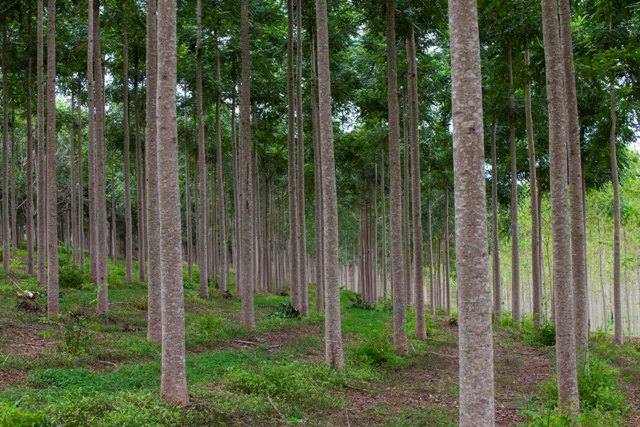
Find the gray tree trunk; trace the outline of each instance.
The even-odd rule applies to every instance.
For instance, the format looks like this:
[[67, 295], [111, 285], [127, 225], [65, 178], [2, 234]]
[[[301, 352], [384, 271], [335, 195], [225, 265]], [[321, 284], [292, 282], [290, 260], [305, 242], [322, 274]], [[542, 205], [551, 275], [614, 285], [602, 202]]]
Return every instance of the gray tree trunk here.
[[7, 61], [8, 27], [8, 23], [7, 14], [5, 14], [3, 21], [2, 65], [3, 119], [3, 176], [2, 183], [3, 187], [2, 196], [2, 225], [3, 257], [3, 269], [10, 272], [11, 246], [10, 225], [9, 198], [9, 136], [8, 132], [9, 122], [9, 103]]
[[[34, 214], [33, 205], [33, 145], [32, 122], [32, 105], [31, 101], [32, 93], [32, 59], [30, 55], [28, 62], [26, 88], [26, 104], [27, 160], [27, 175], [25, 180], [26, 192], [26, 222], [27, 244], [27, 270], [28, 274], [34, 274], [34, 222], [33, 218]], [[29, 38], [29, 46], [31, 49], [31, 38]], [[29, 24], [29, 30], [31, 30], [31, 24]]]
[[451, 45], [454, 175], [456, 222], [456, 254], [459, 291], [460, 421], [460, 426], [491, 426], [495, 424], [494, 416], [493, 345], [491, 319], [491, 290], [488, 279], [488, 256], [484, 169], [484, 160], [482, 96], [477, 8], [475, 0], [451, 0], [449, 4], [449, 26]]
[[[220, 227], [220, 292], [226, 292], [228, 280], [228, 248], [226, 224], [226, 209], [223, 164], [222, 143], [220, 119], [221, 95], [219, 90], [216, 97], [216, 163], [218, 198], [218, 207]], [[218, 81], [221, 81], [220, 68], [220, 55], [219, 50], [216, 46], [216, 76]]]
[[43, 39], [43, 0], [38, 0], [37, 9], [37, 93], [37, 166], [37, 197], [36, 201], [37, 205], [37, 253], [38, 281], [40, 286], [44, 287], [46, 282], [46, 238], [46, 174], [45, 161], [46, 157], [45, 148], [44, 119], [44, 104], [45, 100], [44, 95], [44, 61], [43, 54], [44, 50]]
[[494, 120], [492, 127], [491, 141], [492, 171], [492, 226], [493, 248], [492, 254], [493, 296], [493, 304], [494, 322], [499, 323], [502, 318], [502, 285], [501, 280], [500, 255], [498, 209], [497, 188], [497, 170], [496, 147], [496, 124]]
[[513, 83], [513, 64], [511, 44], [509, 42], [508, 49], [509, 97], [509, 126], [510, 130], [509, 134], [511, 163], [511, 220], [512, 236], [511, 235], [512, 251], [511, 285], [512, 295], [512, 320], [518, 324], [521, 320], [521, 300], [520, 277], [519, 240], [518, 209], [518, 190], [517, 167], [517, 153], [515, 137], [516, 130], [515, 97]]
[[138, 261], [138, 278], [142, 283], [145, 279], [146, 265], [146, 253], [145, 249], [146, 245], [145, 230], [145, 203], [145, 193], [143, 160], [144, 155], [141, 144], [140, 131], [140, 118], [138, 88], [138, 64], [136, 55], [135, 61], [134, 96], [134, 125], [136, 152], [136, 173], [137, 195], [137, 211], [138, 219], [137, 223], [138, 243], [137, 253]]
[[130, 174], [131, 170], [130, 159], [130, 134], [129, 111], [129, 82], [128, 41], [128, 36], [125, 31], [124, 37], [123, 58], [123, 77], [124, 87], [123, 104], [124, 126], [124, 167], [125, 201], [125, 269], [126, 267], [125, 280], [127, 284], [133, 282], [133, 248], [132, 225], [131, 202], [131, 178]]
[[611, 76], [609, 85], [610, 99], [610, 117], [611, 123], [610, 136], [611, 179], [613, 191], [614, 238], [613, 245], [613, 286], [614, 332], [614, 342], [621, 345], [624, 341], [623, 331], [622, 308], [621, 296], [620, 245], [621, 224], [620, 211], [620, 200], [619, 181], [616, 148], [616, 107], [614, 79]]

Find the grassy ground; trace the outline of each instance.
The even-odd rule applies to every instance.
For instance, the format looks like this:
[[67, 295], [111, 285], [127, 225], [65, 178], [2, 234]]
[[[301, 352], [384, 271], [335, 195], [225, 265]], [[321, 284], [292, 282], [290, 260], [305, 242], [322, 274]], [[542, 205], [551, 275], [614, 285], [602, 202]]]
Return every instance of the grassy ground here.
[[[324, 367], [323, 315], [313, 312], [308, 319], [289, 319], [272, 316], [289, 297], [263, 293], [256, 294], [257, 328], [251, 331], [239, 326], [240, 300], [212, 290], [210, 299], [199, 299], [194, 283], [185, 281], [187, 371], [191, 404], [186, 410], [165, 404], [158, 398], [160, 371], [160, 346], [146, 342], [146, 287], [140, 283], [124, 285], [122, 266], [112, 267], [110, 294], [111, 311], [108, 317], [94, 316], [95, 296], [93, 286], [76, 279], [71, 268], [64, 280], [77, 288], [64, 288], [61, 293], [63, 317], [47, 322], [41, 308], [24, 305], [16, 295], [18, 289], [39, 290], [34, 278], [21, 272], [25, 266], [14, 260], [14, 274], [0, 273], [0, 426], [63, 425], [119, 426], [286, 425], [321, 425], [452, 426], [457, 424], [458, 369], [456, 324], [443, 316], [428, 318], [428, 341], [410, 340], [410, 355], [403, 359], [394, 354], [389, 334], [391, 315], [386, 304], [371, 310], [349, 307], [354, 294], [342, 291], [343, 321], [347, 368], [342, 374]], [[570, 425], [570, 420], [553, 409], [553, 347], [530, 328], [516, 328], [507, 322], [495, 329], [496, 412], [498, 425]], [[617, 348], [602, 336], [593, 338], [592, 368], [584, 393], [592, 392], [594, 401], [613, 403], [597, 408], [586, 407], [582, 425], [639, 425], [640, 367], [640, 346], [633, 343]], [[34, 301], [41, 307], [47, 305], [43, 295]], [[414, 325], [410, 320], [407, 327], [411, 337]], [[613, 373], [611, 366], [620, 368], [620, 376]]]

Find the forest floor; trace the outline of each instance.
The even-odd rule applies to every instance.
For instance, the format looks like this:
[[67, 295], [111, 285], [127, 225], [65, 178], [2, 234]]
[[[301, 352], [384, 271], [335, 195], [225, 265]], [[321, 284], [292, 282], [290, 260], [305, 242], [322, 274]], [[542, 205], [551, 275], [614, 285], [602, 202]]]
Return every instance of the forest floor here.
[[[17, 273], [0, 273], [0, 426], [26, 425], [159, 426], [249, 425], [253, 426], [308, 425], [355, 426], [457, 426], [458, 367], [456, 322], [443, 315], [429, 316], [427, 341], [410, 340], [410, 354], [406, 357], [395, 356], [389, 334], [391, 315], [388, 303], [372, 310], [350, 307], [352, 292], [342, 291], [343, 327], [347, 367], [343, 374], [324, 367], [323, 316], [313, 311], [307, 319], [292, 319], [280, 317], [289, 297], [259, 292], [256, 296], [256, 330], [238, 327], [241, 302], [236, 296], [226, 297], [213, 288], [209, 299], [199, 298], [195, 282], [185, 281], [187, 372], [191, 403], [186, 410], [162, 403], [158, 396], [160, 376], [160, 348], [146, 340], [146, 287], [139, 283], [124, 285], [122, 266], [111, 268], [109, 296], [111, 310], [107, 318], [94, 315], [95, 293], [91, 284], [61, 289], [63, 316], [53, 322], [45, 319], [43, 308], [47, 300], [42, 296], [26, 303], [16, 296], [18, 289], [39, 290], [34, 278], [20, 271], [22, 264], [15, 261]], [[545, 337], [532, 339], [532, 332], [506, 323], [495, 328], [496, 421], [498, 425], [571, 425], [569, 421], [556, 417], [547, 400], [548, 389], [553, 387], [554, 347], [543, 345]], [[608, 406], [590, 410], [581, 421], [585, 425], [640, 425], [640, 345], [636, 342], [615, 348], [606, 337], [593, 337], [593, 360], [620, 371], [592, 369], [614, 377], [626, 404], [624, 410], [612, 411]], [[407, 329], [411, 338], [414, 323], [409, 312]]]

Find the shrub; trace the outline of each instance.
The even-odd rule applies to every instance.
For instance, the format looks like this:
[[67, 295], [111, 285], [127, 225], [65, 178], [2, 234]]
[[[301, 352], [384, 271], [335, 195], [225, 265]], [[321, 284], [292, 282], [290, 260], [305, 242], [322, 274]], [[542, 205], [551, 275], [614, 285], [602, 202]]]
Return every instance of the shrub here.
[[82, 272], [75, 264], [65, 264], [60, 267], [59, 272], [59, 284], [61, 288], [80, 289], [82, 288], [84, 283], [90, 280], [87, 274]]
[[395, 348], [392, 342], [391, 334], [386, 328], [374, 330], [366, 334], [363, 338], [359, 340], [358, 344], [348, 349], [348, 354], [357, 362], [361, 364], [373, 366], [385, 366], [389, 367], [398, 363], [401, 359], [395, 352]]
[[301, 319], [301, 314], [297, 309], [292, 306], [290, 302], [281, 302], [277, 307], [275, 312], [270, 313], [267, 317], [272, 318], [298, 319]]
[[549, 321], [545, 321], [539, 328], [536, 328], [531, 325], [526, 325], [522, 330], [523, 339], [526, 344], [537, 346], [543, 346], [550, 347], [555, 346], [556, 340], [556, 331], [555, 324]]
[[27, 410], [19, 408], [16, 404], [14, 407], [3, 403], [0, 407], [0, 427], [35, 427], [48, 426], [50, 425], [42, 414], [31, 412]]
[[58, 340], [58, 348], [62, 351], [74, 354], [85, 353], [89, 352], [94, 343], [93, 337], [100, 326], [93, 320], [71, 313], [66, 313], [59, 316], [55, 319], [47, 319], [42, 322], [50, 327], [45, 336], [51, 337]]
[[352, 296], [349, 296], [349, 301], [350, 299], [351, 303], [348, 307], [349, 308], [354, 308], [368, 310], [375, 310], [375, 306], [364, 299], [362, 297], [360, 294], [356, 294]]

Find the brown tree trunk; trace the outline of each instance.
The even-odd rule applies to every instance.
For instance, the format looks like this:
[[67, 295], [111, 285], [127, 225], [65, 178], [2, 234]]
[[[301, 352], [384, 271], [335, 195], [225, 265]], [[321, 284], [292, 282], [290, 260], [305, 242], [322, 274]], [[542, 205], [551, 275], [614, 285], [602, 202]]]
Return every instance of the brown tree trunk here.
[[157, 64], [157, 25], [156, 16], [157, 4], [155, 0], [148, 0], [146, 7], [147, 38], [146, 43], [146, 81], [146, 117], [145, 140], [145, 177], [146, 187], [145, 191], [146, 225], [145, 234], [147, 238], [148, 258], [148, 323], [147, 340], [154, 342], [161, 343], [162, 335], [160, 248], [160, 232], [158, 194], [157, 145], [157, 124], [156, 120], [157, 112], [156, 98], [158, 69]]
[[88, 185], [89, 211], [89, 238], [90, 274], [93, 281], [97, 283], [97, 242], [96, 235], [97, 231], [95, 193], [95, 92], [94, 69], [94, 20], [93, 15], [94, 13], [93, 0], [88, 0], [88, 31], [87, 54], [88, 106]]
[[555, 299], [556, 331], [556, 348], [558, 395], [559, 406], [567, 411], [571, 408], [579, 410], [576, 366], [574, 310], [571, 251], [569, 247], [570, 242], [569, 211], [567, 195], [567, 167], [566, 126], [567, 120], [563, 81], [563, 65], [562, 50], [559, 35], [557, 2], [553, 0], [542, 0], [542, 9], [548, 109], [549, 120], [551, 215], [553, 246], [553, 274]]
[[255, 327], [255, 320], [253, 296], [254, 292], [254, 229], [253, 224], [254, 212], [252, 170], [252, 147], [250, 131], [250, 115], [251, 111], [250, 90], [250, 56], [249, 33], [249, 0], [241, 0], [241, 70], [240, 135], [240, 148], [241, 208], [240, 214], [241, 232], [240, 258], [243, 262], [240, 279], [242, 290], [242, 325], [251, 328]]
[[146, 265], [146, 253], [145, 249], [146, 245], [145, 232], [145, 194], [143, 161], [144, 154], [142, 150], [140, 134], [140, 118], [138, 90], [138, 58], [136, 54], [135, 58], [134, 97], [134, 125], [136, 152], [136, 173], [137, 195], [137, 215], [138, 219], [137, 223], [138, 243], [137, 253], [138, 261], [138, 278], [142, 283], [145, 279]]
[[16, 184], [16, 152], [15, 129], [16, 125], [15, 118], [15, 109], [12, 109], [11, 140], [11, 161], [10, 170], [11, 204], [11, 210], [10, 214], [11, 222], [11, 232], [12, 256], [16, 257], [17, 255], [18, 234], [17, 227], [17, 207]]
[[385, 169], [384, 154], [381, 160], [381, 193], [382, 201], [381, 199], [382, 209], [382, 254], [383, 276], [383, 299], [386, 300], [387, 296], [387, 223], [385, 189], [386, 185], [385, 180]]
[[43, 65], [44, 61], [43, 54], [44, 49], [43, 42], [43, 0], [38, 0], [37, 9], [37, 93], [37, 166], [37, 218], [37, 243], [38, 281], [40, 286], [44, 287], [46, 282], [46, 252], [47, 248], [46, 235], [46, 176], [45, 161], [46, 157], [45, 148], [44, 119], [44, 85], [43, 78], [44, 70]]
[[[72, 259], [74, 262], [78, 262], [78, 235], [77, 212], [77, 180], [75, 164], [76, 152], [75, 129], [76, 129], [75, 112], [75, 93], [72, 89], [71, 115], [70, 132], [71, 136], [70, 141], [69, 157], [70, 179], [70, 193], [71, 211], [70, 215], [71, 225], [71, 241]], [[80, 97], [78, 100], [78, 106], [80, 103]], [[78, 129], [78, 133], [82, 132]]]
[[409, 122], [411, 146], [411, 181], [413, 240], [415, 303], [415, 335], [417, 339], [426, 339], [425, 302], [424, 288], [423, 245], [422, 222], [422, 209], [421, 202], [422, 198], [420, 164], [419, 139], [418, 129], [419, 123], [419, 114], [416, 47], [414, 27], [411, 27], [407, 43], [407, 53], [408, 61], [410, 118]]
[[412, 304], [412, 272], [410, 224], [410, 213], [411, 207], [409, 203], [410, 197], [410, 188], [409, 184], [410, 180], [409, 160], [410, 156], [410, 141], [408, 120], [409, 118], [409, 97], [407, 94], [405, 105], [405, 114], [403, 114], [403, 179], [402, 205], [404, 208], [402, 212], [403, 218], [403, 249], [404, 253], [403, 258], [404, 262], [405, 290], [406, 305], [409, 306]]
[[501, 281], [499, 231], [498, 210], [497, 187], [497, 170], [496, 147], [496, 125], [495, 118], [492, 127], [491, 143], [492, 145], [491, 151], [492, 159], [492, 226], [493, 248], [492, 259], [493, 291], [493, 304], [494, 322], [499, 323], [502, 319], [502, 285]]
[[3, 114], [3, 173], [2, 212], [2, 219], [3, 263], [3, 269], [8, 272], [10, 269], [11, 247], [10, 224], [9, 199], [9, 136], [8, 132], [9, 122], [9, 103], [7, 61], [8, 27], [8, 19], [6, 13], [3, 20], [2, 68]]
[[610, 118], [611, 122], [610, 135], [611, 180], [613, 191], [614, 238], [613, 245], [613, 277], [614, 333], [614, 342], [621, 345], [624, 341], [622, 313], [620, 269], [620, 232], [621, 228], [620, 207], [620, 196], [618, 170], [616, 148], [616, 105], [614, 80], [611, 76], [609, 85], [610, 99]]
[[316, 16], [318, 59], [319, 116], [322, 175], [322, 205], [324, 229], [323, 233], [325, 296], [326, 307], [325, 312], [325, 354], [328, 365], [339, 370], [344, 369], [344, 358], [343, 354], [340, 309], [338, 242], [338, 215], [333, 137], [330, 76], [328, 21], [326, 0], [317, 0], [316, 5]]
[[[34, 274], [34, 223], [33, 218], [34, 214], [33, 205], [33, 145], [32, 122], [32, 106], [31, 102], [32, 92], [31, 94], [32, 86], [32, 59], [30, 55], [28, 61], [26, 88], [26, 128], [27, 136], [27, 175], [25, 180], [26, 192], [26, 222], [27, 244], [27, 270], [28, 274]], [[31, 35], [29, 38], [29, 49], [31, 52]], [[29, 30], [31, 30], [31, 24], [29, 24]], [[28, 21], [31, 23], [31, 16]]]
[[60, 311], [59, 300], [58, 273], [57, 202], [56, 150], [56, 95], [55, 91], [56, 79], [56, 57], [55, 34], [56, 0], [48, 0], [47, 15], [47, 142], [47, 192], [46, 199], [47, 233], [47, 313], [49, 317], [57, 315]]
[[[226, 210], [224, 182], [223, 167], [222, 142], [220, 121], [221, 95], [219, 90], [216, 97], [216, 152], [217, 168], [218, 203], [220, 239], [220, 292], [226, 292], [228, 280], [228, 246], [226, 226]], [[220, 68], [220, 56], [219, 49], [216, 47], [216, 76], [218, 81], [221, 81]]]
[[391, 250], [391, 284], [393, 291], [393, 338], [397, 351], [401, 354], [407, 354], [408, 346], [406, 330], [406, 307], [405, 280], [403, 272], [405, 268], [404, 259], [402, 208], [400, 153], [399, 114], [397, 83], [397, 69], [395, 23], [395, 2], [391, 0], [386, 0], [387, 40], [388, 92], [389, 128], [389, 163], [390, 185], [390, 212]]
[[125, 269], [126, 267], [125, 280], [127, 284], [133, 282], [133, 248], [131, 202], [131, 178], [130, 174], [131, 170], [130, 159], [130, 134], [129, 111], [129, 86], [128, 37], [126, 31], [124, 35], [123, 60], [123, 76], [124, 88], [123, 103], [124, 125], [124, 173], [125, 195]]
[[[190, 166], [191, 160], [189, 148], [188, 117], [185, 110], [183, 117], [184, 121], [184, 132], [185, 150], [184, 154], [185, 162], [185, 189], [186, 221], [187, 247], [187, 254], [188, 276], [190, 282], [192, 279], [193, 251], [192, 237], [193, 239], [192, 224], [191, 184], [190, 179]], [[186, 86], [184, 91], [186, 97]]]
[[478, 23], [476, 2], [472, 0], [454, 0], [449, 2], [449, 27], [451, 44], [453, 133], [454, 149], [454, 176], [456, 220], [456, 253], [459, 293], [460, 426], [494, 426], [493, 342], [491, 324], [491, 291], [488, 278], [487, 233], [484, 170], [483, 126], [482, 117], [482, 96]]
[[158, 177], [158, 192], [160, 212], [160, 251], [162, 326], [162, 361], [161, 394], [166, 401], [184, 406], [188, 405], [189, 401], [186, 379], [184, 313], [182, 273], [182, 238], [180, 206], [180, 193], [178, 179], [178, 157], [176, 111], [176, 81], [177, 67], [176, 44], [176, 0], [158, 0], [157, 35], [158, 47], [157, 54], [158, 74], [157, 97], [157, 158], [156, 163], [158, 170], [163, 171]]

